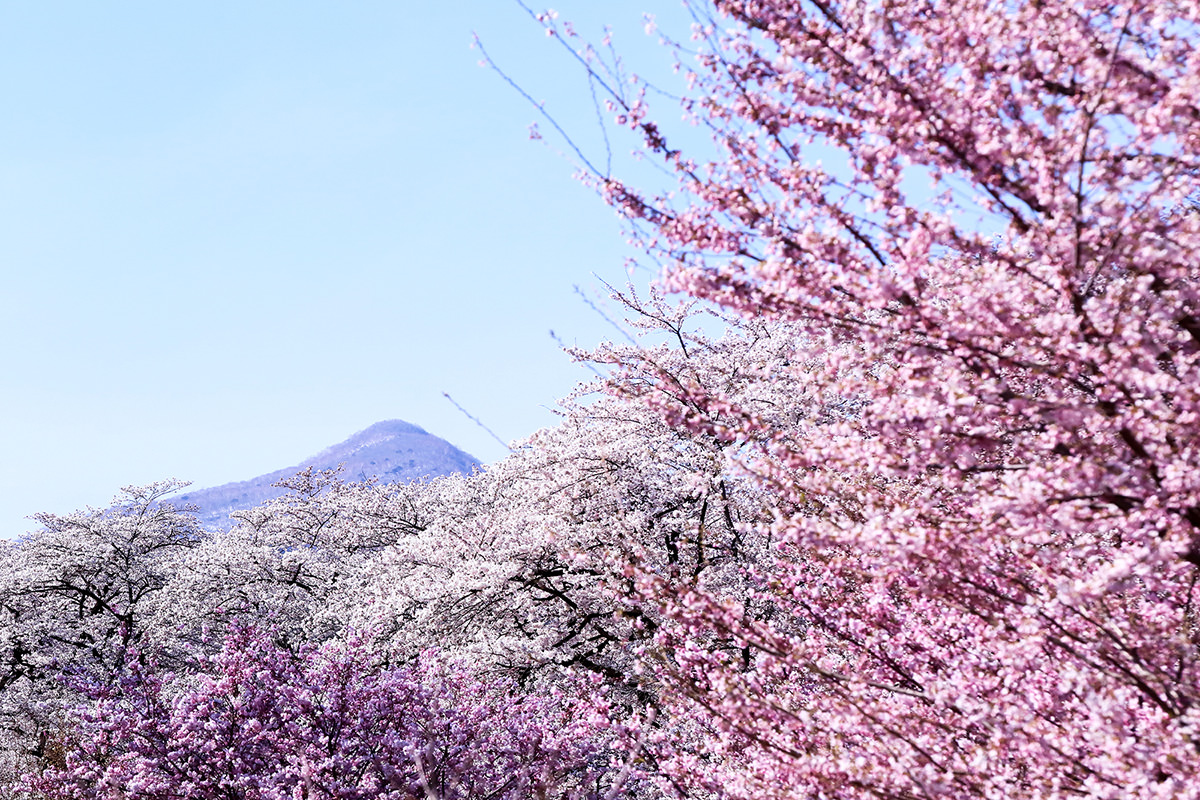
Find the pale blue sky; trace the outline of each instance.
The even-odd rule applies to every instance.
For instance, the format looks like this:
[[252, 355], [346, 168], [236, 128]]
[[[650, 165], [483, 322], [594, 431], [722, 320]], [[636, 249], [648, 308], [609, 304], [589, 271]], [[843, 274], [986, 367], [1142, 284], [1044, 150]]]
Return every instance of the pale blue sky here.
[[[546, 408], [589, 373], [570, 363], [547, 333], [552, 328], [569, 342], [592, 344], [612, 333], [574, 294], [573, 286], [625, 281], [623, 240], [612, 212], [571, 178], [572, 164], [527, 137], [536, 113], [494, 74], [478, 66], [470, 32], [477, 31], [494, 57], [593, 147], [597, 136], [583, 78], [515, 4], [502, 0], [451, 2], [0, 2], [0, 376], [0, 537], [30, 529], [26, 514], [105, 504], [122, 485], [178, 476], [204, 486], [248, 477], [294, 463], [378, 420], [402, 417], [488, 461], [503, 449], [441, 397], [446, 390], [508, 440], [553, 422]], [[570, 0], [554, 6], [598, 39], [602, 20], [614, 23], [621, 48], [652, 68], [669, 60], [642, 31], [641, 13], [655, 5], [664, 26], [685, 24], [674, 0]]]

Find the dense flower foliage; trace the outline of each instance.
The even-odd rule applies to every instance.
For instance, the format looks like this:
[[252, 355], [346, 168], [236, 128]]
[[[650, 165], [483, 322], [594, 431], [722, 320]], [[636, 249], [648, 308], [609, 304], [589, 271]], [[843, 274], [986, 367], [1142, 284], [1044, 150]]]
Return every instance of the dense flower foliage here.
[[[1193, 3], [806, 2], [718, 0], [719, 21], [697, 6], [699, 54], [684, 109], [712, 130], [722, 155], [700, 164], [672, 146], [644, 102], [613, 97], [622, 119], [679, 179], [671, 192], [654, 197], [605, 175], [594, 178], [656, 258], [667, 263], [666, 284], [748, 316], [786, 321], [807, 343], [808, 357], [771, 365], [763, 381], [793, 384], [793, 424], [712, 386], [661, 376], [652, 399], [673, 425], [724, 441], [772, 500], [775, 561], [755, 566], [757, 587], [737, 600], [649, 572], [641, 586], [674, 623], [657, 634], [661, 683], [728, 731], [701, 752], [678, 752], [677, 773], [734, 796], [910, 797], [1195, 796], [1200, 688], [1194, 593], [1200, 556], [1200, 282], [1200, 219], [1187, 199], [1200, 172], [1200, 7]], [[726, 640], [747, 649], [740, 659], [714, 643]], [[776, 609], [769, 619], [748, 612], [756, 602]]]
[[[1200, 796], [1200, 626], [1194, 601], [1200, 558], [1200, 222], [1193, 194], [1200, 164], [1200, 4], [1179, 0], [1151, 3], [721, 0], [694, 4], [693, 40], [674, 44], [688, 87], [684, 115], [713, 133], [714, 152], [690, 155], [653, 113], [648, 87], [620, 85], [586, 47], [579, 58], [616, 113], [674, 181], [660, 195], [607, 174], [588, 174], [651, 257], [667, 265], [664, 284], [720, 309], [724, 335], [702, 335], [690, 304], [619, 294], [642, 338], [577, 355], [608, 371], [562, 404], [562, 422], [517, 445], [512, 455], [477, 474], [400, 487], [348, 482], [310, 470], [289, 481], [290, 495], [243, 514], [231, 531], [209, 532], [161, 499], [169, 485], [133, 491], [110, 510], [42, 517], [43, 529], [4, 550], [0, 581], [0, 716], [10, 795], [88, 797], [450, 797], [1003, 798]], [[576, 34], [547, 13], [541, 23], [568, 44]]]
[[[46, 798], [124, 798], [142, 800], [245, 798], [249, 800], [285, 800], [296, 797], [353, 800], [431, 796], [450, 798], [602, 797], [601, 777], [609, 766], [598, 751], [608, 724], [599, 703], [582, 710], [559, 694], [517, 693], [509, 681], [480, 681], [463, 667], [441, 662], [430, 652], [410, 666], [391, 667], [364, 640], [293, 652], [260, 633], [241, 629], [230, 636], [221, 650], [187, 676], [165, 674], [134, 661], [120, 683], [92, 685], [89, 692], [96, 701], [69, 732], [76, 741], [62, 770], [48, 770], [33, 784]], [[184, 683], [172, 691], [170, 681]]]
[[[656, 708], [659, 688], [639, 674], [634, 646], [648, 641], [660, 617], [657, 605], [643, 603], [625, 569], [631, 556], [666, 576], [706, 576], [736, 597], [748, 588], [738, 566], [761, 556], [762, 543], [742, 538], [738, 525], [766, 518], [767, 498], [730, 474], [719, 441], [670, 428], [655, 410], [593, 392], [563, 404], [563, 424], [541, 432], [485, 472], [406, 486], [340, 482], [336, 475], [304, 472], [288, 480], [289, 495], [244, 513], [231, 530], [199, 531], [186, 511], [162, 504], [159, 487], [132, 490], [112, 508], [69, 515], [75, 535], [70, 549], [47, 549], [59, 534], [52, 527], [33, 533], [4, 552], [11, 569], [3, 631], [22, 661], [42, 665], [14, 676], [0, 703], [14, 724], [3, 739], [7, 755], [39, 777], [44, 792], [72, 793], [103, 778], [114, 791], [177, 783], [175, 756], [156, 764], [154, 754], [186, 752], [198, 718], [216, 719], [228, 710], [218, 702], [250, 675], [263, 686], [262, 700], [319, 691], [326, 667], [300, 668], [296, 654], [337, 653], [365, 693], [382, 663], [407, 670], [434, 649], [473, 681], [509, 687], [506, 701], [540, 709], [538, 735], [548, 740], [586, 742], [587, 767], [536, 783], [541, 792], [656, 795], [652, 762], [635, 743], [646, 732], [638, 726]], [[156, 580], [129, 603], [100, 660], [72, 645], [105, 619], [70, 594], [63, 603], [17, 604], [32, 588], [21, 572], [36, 567], [56, 587], [82, 562], [93, 576], [119, 575], [154, 564]], [[653, 359], [657, 370], [672, 369], [750, 391], [755, 378], [730, 375], [726, 368], [744, 357], [767, 358], [786, 341], [759, 333], [715, 342], [688, 336], [685, 347], [605, 347], [604, 359]], [[255, 792], [294, 783], [295, 758], [316, 729], [315, 722], [288, 739], [272, 739], [276, 761], [262, 760], [257, 773], [237, 754], [253, 749], [239, 739], [187, 790], [199, 798], [220, 770], [258, 775]], [[138, 520], [153, 520], [163, 531], [188, 530], [165, 555], [157, 548], [132, 549], [117, 533], [137, 529]], [[459, 712], [489, 715], [503, 705], [495, 693], [454, 693]], [[404, 686], [436, 692], [457, 682], [425, 671], [402, 674]], [[657, 726], [696, 738], [695, 721], [660, 718]], [[245, 635], [247, 624], [269, 630], [279, 649]], [[373, 767], [360, 775], [357, 792], [380, 775]], [[398, 753], [386, 753], [380, 763], [409, 765]], [[627, 770], [630, 750], [641, 753], [635, 769]], [[365, 648], [355, 630], [374, 631]], [[662, 303], [642, 310], [653, 316], [666, 311]], [[250, 789], [239, 784], [224, 787], [235, 796]]]

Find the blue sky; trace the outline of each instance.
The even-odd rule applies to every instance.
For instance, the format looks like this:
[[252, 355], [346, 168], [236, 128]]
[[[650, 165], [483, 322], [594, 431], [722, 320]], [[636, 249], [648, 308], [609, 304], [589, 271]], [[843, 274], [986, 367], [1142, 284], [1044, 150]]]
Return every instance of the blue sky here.
[[[527, 136], [537, 113], [479, 61], [470, 36], [476, 30], [492, 55], [590, 147], [598, 138], [584, 78], [514, 3], [498, 0], [391, 2], [2, 3], [0, 11], [0, 373], [0, 537], [33, 527], [26, 514], [105, 504], [121, 486], [177, 476], [204, 486], [246, 478], [293, 463], [380, 419], [406, 418], [487, 461], [504, 450], [441, 396], [446, 391], [508, 440], [554, 422], [548, 408], [588, 374], [560, 352], [549, 330], [571, 343], [592, 344], [613, 333], [574, 293], [625, 279], [623, 239], [615, 215], [572, 177], [572, 163]], [[575, 0], [554, 5], [595, 39], [606, 20], [635, 67], [660, 68], [669, 58], [642, 30], [642, 12], [654, 5], [665, 30], [686, 24], [674, 0]]]

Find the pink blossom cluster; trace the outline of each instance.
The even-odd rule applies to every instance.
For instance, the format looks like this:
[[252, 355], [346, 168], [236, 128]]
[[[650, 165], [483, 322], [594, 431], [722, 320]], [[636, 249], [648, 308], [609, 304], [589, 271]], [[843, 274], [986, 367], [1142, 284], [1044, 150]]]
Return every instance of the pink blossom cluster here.
[[93, 682], [85, 692], [94, 699], [62, 728], [63, 768], [46, 770], [33, 779], [33, 790], [44, 798], [148, 800], [242, 798], [250, 800], [405, 798], [585, 798], [602, 796], [601, 780], [610, 766], [598, 748], [608, 724], [593, 702], [586, 710], [560, 693], [520, 693], [510, 681], [477, 677], [465, 667], [426, 651], [414, 664], [393, 665], [364, 638], [345, 644], [290, 649], [263, 631], [241, 629], [232, 634], [219, 651], [185, 674], [159, 671], [134, 655], [119, 681]]
[[1200, 671], [1194, 591], [1200, 572], [1200, 217], [1188, 201], [1200, 171], [1200, 6], [1193, 2], [1140, 3], [830, 2], [719, 0], [711, 13], [696, 3], [698, 61], [685, 107], [708, 124], [720, 155], [699, 163], [665, 144], [661, 126], [644, 126], [644, 144], [678, 179], [658, 196], [599, 175], [605, 198], [624, 213], [638, 242], [666, 267], [666, 284], [749, 318], [775, 320], [807, 353], [763, 375], [763, 384], [787, 386], [797, 416], [781, 425], [779, 408], [695, 377], [637, 366], [637, 390], [673, 427], [722, 442], [769, 497], [772, 521], [743, 529], [773, 542], [771, 557], [746, 567], [756, 585], [743, 595], [686, 582], [634, 563], [628, 574], [668, 619], [643, 655], [659, 686], [714, 730], [702, 748], [668, 748], [677, 775], [701, 776], [694, 784], [740, 797], [1190, 797], [1200, 795]]

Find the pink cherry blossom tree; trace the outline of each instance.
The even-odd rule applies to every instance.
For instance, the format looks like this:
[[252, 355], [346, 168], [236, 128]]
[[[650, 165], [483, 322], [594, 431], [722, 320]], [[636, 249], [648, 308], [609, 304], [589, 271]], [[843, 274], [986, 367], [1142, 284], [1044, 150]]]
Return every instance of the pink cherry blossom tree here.
[[[772, 542], [772, 561], [747, 566], [757, 585], [742, 596], [630, 560], [625, 568], [669, 620], [642, 651], [644, 669], [711, 734], [700, 741], [662, 740], [663, 760], [688, 785], [741, 797], [897, 797], [1196, 796], [1200, 749], [1195, 591], [1200, 563], [1200, 218], [1187, 201], [1200, 171], [1200, 5], [1186, 1], [1157, 3], [720, 0], [690, 4], [697, 19], [690, 42], [675, 45], [691, 88], [683, 98], [684, 114], [711, 131], [718, 156], [690, 155], [650, 113], [653, 93], [607, 83], [616, 117], [675, 178], [668, 192], [643, 191], [608, 174], [587, 176], [628, 220], [635, 239], [665, 268], [665, 284], [751, 318], [785, 321], [808, 356], [771, 364], [762, 382], [789, 384], [791, 422], [720, 387], [641, 362], [614, 388], [657, 407], [672, 426], [721, 440], [769, 497], [774, 520], [742, 532]], [[541, 22], [567, 42], [574, 34], [545, 14]]]

